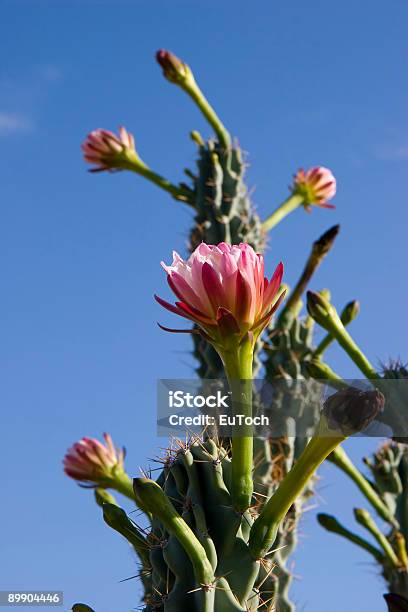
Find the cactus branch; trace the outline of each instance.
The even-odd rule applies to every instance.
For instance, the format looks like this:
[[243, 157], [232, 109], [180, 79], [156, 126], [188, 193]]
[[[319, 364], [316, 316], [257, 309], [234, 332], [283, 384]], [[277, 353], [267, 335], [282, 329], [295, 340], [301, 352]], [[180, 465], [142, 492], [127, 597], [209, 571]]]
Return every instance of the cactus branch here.
[[378, 563], [383, 563], [385, 559], [382, 552], [363, 538], [346, 528], [333, 516], [321, 513], [316, 516], [317, 517], [319, 524], [325, 529], [330, 532], [335, 533], [341, 536], [355, 544], [369, 553], [375, 558]]
[[343, 441], [346, 437], [328, 437], [324, 436], [312, 438], [294, 466], [283, 480], [275, 492], [266, 504], [251, 529], [249, 544], [252, 555], [257, 559], [266, 555], [275, 540], [279, 526], [290, 508], [314, 474], [317, 469], [330, 453]]
[[320, 265], [322, 261], [331, 249], [335, 239], [339, 232], [341, 226], [337, 225], [331, 228], [327, 231], [317, 240], [313, 244], [312, 249], [307, 261], [304, 269], [296, 285], [292, 291], [284, 307], [281, 312], [279, 319], [280, 326], [286, 328], [290, 326], [296, 314], [301, 297], [312, 277], [314, 273]]
[[377, 541], [383, 550], [388, 560], [393, 566], [397, 568], [401, 566], [401, 563], [386, 537], [381, 531], [367, 510], [359, 509], [354, 509], [355, 518], [357, 522], [370, 532]]
[[149, 554], [149, 546], [146, 539], [142, 533], [134, 523], [127, 515], [123, 509], [114, 504], [108, 503], [104, 503], [102, 507], [103, 509], [103, 517], [107, 525], [124, 536], [133, 547], [139, 556], [144, 567], [150, 567]]
[[337, 447], [327, 459], [339, 468], [350, 477], [381, 518], [390, 524], [394, 527], [398, 528], [398, 524], [393, 514], [379, 496], [368, 481], [353, 463], [345, 451], [342, 447]]

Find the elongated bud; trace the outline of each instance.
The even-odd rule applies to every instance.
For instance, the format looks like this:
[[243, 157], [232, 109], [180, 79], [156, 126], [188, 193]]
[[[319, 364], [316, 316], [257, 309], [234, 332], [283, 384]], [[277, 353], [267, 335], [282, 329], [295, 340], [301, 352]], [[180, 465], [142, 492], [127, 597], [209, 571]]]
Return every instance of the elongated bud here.
[[330, 322], [335, 322], [342, 325], [336, 310], [324, 296], [320, 293], [309, 291], [307, 293], [307, 309], [310, 316], [320, 325], [324, 328], [330, 331]]
[[360, 311], [360, 303], [356, 300], [355, 300], [348, 303], [344, 308], [342, 312], [340, 317], [342, 322], [345, 327], [352, 322], [356, 318]]
[[342, 526], [339, 522], [334, 516], [323, 513], [319, 513], [317, 516], [317, 519], [320, 525], [328, 531], [336, 533], [343, 530]]
[[325, 232], [319, 239], [314, 242], [313, 247], [313, 252], [323, 258], [331, 249], [338, 234], [340, 230], [340, 225], [335, 225]]
[[338, 391], [327, 399], [323, 408], [323, 413], [326, 418], [329, 429], [333, 431], [340, 432], [346, 436], [351, 435], [365, 429], [377, 416], [384, 409], [385, 399], [382, 393], [378, 390], [368, 391], [362, 391], [353, 387], [348, 387]]
[[191, 70], [187, 64], [186, 64], [175, 55], [169, 51], [162, 49], [156, 52], [156, 60], [162, 68], [164, 77], [171, 82], [182, 86], [190, 83], [194, 81], [194, 78]]

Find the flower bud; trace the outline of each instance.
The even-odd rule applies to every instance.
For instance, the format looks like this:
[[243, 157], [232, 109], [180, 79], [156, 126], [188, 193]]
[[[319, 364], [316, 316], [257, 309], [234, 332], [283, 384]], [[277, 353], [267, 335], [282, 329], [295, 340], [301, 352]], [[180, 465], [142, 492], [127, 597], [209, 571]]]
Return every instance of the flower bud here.
[[385, 400], [384, 396], [379, 390], [367, 391], [363, 391], [353, 387], [348, 387], [338, 391], [326, 399], [323, 408], [323, 413], [326, 419], [329, 430], [339, 432], [346, 437], [365, 429], [377, 416], [384, 408]]
[[68, 450], [63, 462], [65, 473], [70, 477], [78, 481], [93, 485], [107, 486], [116, 476], [124, 473], [124, 450], [116, 449], [109, 434], [103, 434], [105, 444], [104, 444], [95, 439], [85, 437], [75, 444]]
[[313, 247], [313, 252], [323, 258], [331, 249], [338, 234], [340, 230], [340, 225], [335, 225], [325, 232], [319, 239], [314, 242]]
[[94, 612], [94, 610], [87, 605], [82, 603], [75, 603], [72, 608], [72, 612]]
[[336, 310], [325, 297], [320, 293], [316, 293], [308, 290], [307, 295], [307, 309], [310, 316], [320, 325], [324, 328], [329, 330], [328, 325], [332, 319], [339, 319]]
[[102, 488], [97, 488], [94, 492], [95, 500], [97, 504], [101, 507], [105, 504], [113, 504], [117, 505], [115, 499], [106, 489]]
[[348, 303], [344, 308], [342, 312], [340, 317], [342, 322], [345, 327], [352, 322], [356, 318], [359, 313], [360, 309], [360, 303], [356, 300], [355, 300]]
[[96, 166], [90, 169], [90, 172], [96, 172], [107, 171], [112, 172], [126, 169], [129, 165], [137, 163], [138, 159], [135, 149], [135, 143], [133, 135], [123, 127], [119, 127], [119, 136], [110, 131], [102, 129], [97, 129], [91, 132], [81, 146], [84, 156], [85, 161]]
[[168, 81], [182, 86], [194, 81], [194, 78], [191, 70], [187, 64], [186, 64], [171, 52], [163, 49], [157, 51], [156, 56], [157, 61], [163, 69], [163, 74]]
[[336, 180], [331, 171], [324, 167], [314, 167], [306, 171], [301, 168], [294, 177], [294, 181], [292, 189], [294, 195], [297, 194], [303, 198], [303, 204], [308, 211], [312, 204], [324, 208], [333, 208], [335, 207], [327, 202], [333, 198], [336, 193]]
[[317, 514], [317, 519], [320, 525], [328, 531], [336, 533], [343, 528], [342, 527], [338, 520], [334, 516], [323, 513]]

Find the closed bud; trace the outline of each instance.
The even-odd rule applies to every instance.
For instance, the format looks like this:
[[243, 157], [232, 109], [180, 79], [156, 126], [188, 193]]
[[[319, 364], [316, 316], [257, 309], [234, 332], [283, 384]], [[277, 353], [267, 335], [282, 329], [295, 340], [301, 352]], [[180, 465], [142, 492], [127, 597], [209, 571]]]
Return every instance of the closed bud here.
[[351, 387], [347, 387], [338, 391], [327, 399], [324, 404], [323, 413], [326, 418], [329, 430], [339, 432], [346, 437], [365, 429], [377, 416], [384, 409], [385, 399], [383, 395], [379, 390], [368, 391], [364, 391]]
[[388, 608], [388, 612], [408, 612], [408, 599], [400, 594], [394, 593], [388, 593], [383, 596], [387, 604]]
[[336, 533], [343, 528], [338, 521], [334, 516], [323, 513], [319, 513], [317, 516], [317, 519], [320, 525], [328, 531]]
[[157, 61], [162, 68], [164, 77], [171, 82], [183, 86], [195, 81], [191, 70], [187, 64], [186, 64], [171, 52], [163, 49], [161, 49], [156, 54]]
[[94, 610], [90, 607], [88, 605], [81, 603], [75, 603], [72, 608], [72, 612], [94, 612]]
[[356, 300], [355, 300], [348, 303], [344, 308], [341, 314], [341, 320], [344, 326], [346, 326], [352, 322], [356, 318], [359, 313], [360, 309], [360, 303]]
[[314, 252], [319, 255], [322, 256], [326, 255], [331, 249], [338, 234], [340, 230], [340, 225], [335, 225], [325, 232], [319, 239], [314, 242], [313, 247]]
[[328, 329], [328, 324], [335, 314], [336, 317], [337, 315], [336, 311], [327, 299], [320, 293], [309, 291], [307, 293], [307, 310], [310, 316], [320, 325], [326, 329]]

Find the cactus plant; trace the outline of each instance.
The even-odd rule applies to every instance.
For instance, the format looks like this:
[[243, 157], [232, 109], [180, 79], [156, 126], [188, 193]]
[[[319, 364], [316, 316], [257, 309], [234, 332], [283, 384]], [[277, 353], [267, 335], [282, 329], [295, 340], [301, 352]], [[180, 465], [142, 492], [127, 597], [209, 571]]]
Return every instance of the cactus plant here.
[[[290, 436], [289, 429], [285, 435], [254, 438], [250, 469], [253, 493], [243, 495], [245, 502], [238, 506], [235, 499], [234, 462], [239, 454], [232, 451], [230, 441], [205, 434], [171, 448], [163, 461], [164, 467], [156, 482], [146, 477], [134, 481], [134, 499], [146, 516], [147, 530], [135, 524], [104, 489], [112, 488], [130, 497], [128, 476], [117, 482], [115, 470], [108, 481], [95, 480], [97, 504], [102, 505], [105, 522], [128, 540], [139, 558], [141, 580], [145, 589], [145, 611], [272, 610], [291, 612], [294, 608], [289, 598], [291, 575], [286, 562], [296, 546], [296, 531], [304, 503], [313, 493], [313, 474], [320, 463], [348, 434], [336, 431], [331, 437], [301, 438]], [[290, 196], [262, 223], [249, 198], [242, 152], [200, 90], [189, 67], [169, 52], [161, 51], [156, 55], [166, 78], [180, 87], [190, 96], [213, 128], [216, 136], [206, 141], [195, 131], [191, 135], [198, 148], [197, 169], [185, 171], [191, 184], [174, 184], [151, 170], [136, 151], [133, 136], [122, 127], [118, 136], [104, 130], [92, 132], [83, 146], [86, 161], [95, 165], [94, 171], [130, 170], [153, 182], [176, 199], [195, 209], [194, 226], [190, 232], [189, 248], [191, 253], [202, 243], [247, 243], [259, 254], [265, 249], [268, 234], [287, 214], [300, 207], [308, 209], [313, 205], [329, 207], [328, 201], [335, 193], [335, 179], [327, 169], [319, 167], [296, 173]], [[265, 371], [266, 380], [307, 381], [313, 376], [321, 379], [321, 369], [331, 370], [320, 358], [334, 336], [331, 329], [319, 347], [313, 347], [313, 321], [311, 316], [301, 316], [302, 296], [315, 271], [331, 248], [339, 229], [336, 225], [315, 242], [305, 267], [279, 316], [269, 324], [266, 334], [254, 344], [250, 377]], [[208, 338], [192, 333], [199, 378], [221, 378], [225, 376], [223, 361]], [[312, 413], [305, 410], [300, 395], [292, 408], [294, 413], [288, 413], [284, 394], [274, 400], [273, 414], [280, 413], [283, 427], [295, 415], [303, 432], [313, 429], [320, 416], [317, 393]], [[349, 306], [343, 321], [346, 326], [357, 313]], [[326, 433], [327, 423], [323, 416], [320, 425]]]

